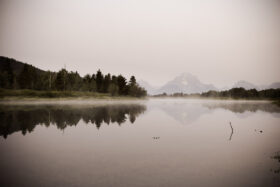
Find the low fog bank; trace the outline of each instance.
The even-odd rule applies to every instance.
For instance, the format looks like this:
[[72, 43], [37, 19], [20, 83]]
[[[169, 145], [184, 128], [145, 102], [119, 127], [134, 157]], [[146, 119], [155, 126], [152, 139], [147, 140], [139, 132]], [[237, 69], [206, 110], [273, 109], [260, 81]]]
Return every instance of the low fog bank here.
[[105, 105], [124, 104], [128, 104], [126, 105], [133, 104], [144, 104], [147, 100], [148, 99], [123, 98], [105, 99], [101, 99], [81, 98], [64, 98], [44, 99], [46, 98], [39, 99], [29, 98], [25, 98], [23, 99], [8, 99], [0, 101], [0, 105], [91, 105], [98, 106]]

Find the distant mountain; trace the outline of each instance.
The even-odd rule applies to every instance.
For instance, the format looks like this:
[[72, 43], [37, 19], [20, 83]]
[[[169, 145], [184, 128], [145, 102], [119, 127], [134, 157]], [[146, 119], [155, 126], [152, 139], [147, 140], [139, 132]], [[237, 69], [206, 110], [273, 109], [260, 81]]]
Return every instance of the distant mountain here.
[[232, 88], [240, 88], [241, 87], [247, 90], [252, 89], [259, 89], [259, 87], [247, 81], [241, 80], [243, 81], [238, 81], [238, 82], [234, 84]]
[[280, 82], [275, 82], [269, 85], [258, 85], [258, 86], [251, 83], [247, 81], [241, 80], [243, 81], [238, 81], [238, 82], [234, 84], [232, 88], [237, 88], [241, 87], [247, 89], [247, 90], [252, 89], [262, 90], [267, 89], [275, 89], [280, 88]]
[[201, 82], [198, 78], [193, 75], [189, 73], [184, 73], [179, 76], [176, 77], [172, 80], [164, 85], [159, 89], [158, 88], [157, 93], [165, 93], [169, 94], [181, 92], [189, 94], [194, 93], [200, 93], [205, 92], [211, 90], [217, 90], [217, 88], [210, 84], [205, 84]]
[[220, 90], [218, 91], [225, 91], [231, 89], [231, 87], [226, 86], [218, 89]]
[[[151, 85], [147, 82], [142, 80], [138, 81], [139, 85], [147, 90], [147, 94], [152, 95], [165, 93], [169, 94], [178, 93], [185, 93], [189, 94], [194, 93], [199, 93], [206, 92], [210, 90], [219, 90], [211, 84], [207, 84], [203, 83], [195, 76], [189, 73], [183, 73], [159, 88], [155, 87]], [[29, 64], [21, 62], [11, 58], [0, 56], [0, 73], [7, 72], [7, 68], [9, 68], [13, 71], [14, 75], [18, 76], [22, 71], [25, 64], [29, 67], [35, 70], [35, 71], [39, 76], [46, 72]], [[246, 89], [255, 89], [259, 90], [270, 89], [275, 89], [280, 88], [280, 82], [275, 82], [269, 85], [256, 85], [251, 83], [247, 81], [242, 80], [237, 82], [231, 87], [226, 87], [219, 89], [220, 91], [224, 90], [228, 90], [234, 88], [242, 87]]]
[[271, 88], [275, 89], [280, 88], [280, 82], [275, 82], [271, 84], [266, 87], [265, 89], [271, 89]]
[[271, 88], [275, 89], [280, 88], [280, 82], [275, 82], [269, 85], [256, 85], [247, 81], [243, 80], [236, 82], [233, 86], [225, 87], [218, 89], [213, 85], [211, 84], [207, 84], [203, 83], [195, 76], [189, 73], [183, 73], [172, 80], [168, 82], [158, 89], [150, 85], [148, 82], [144, 81], [139, 81], [140, 86], [144, 87], [147, 90], [148, 94], [152, 95], [165, 93], [169, 94], [178, 93], [185, 93], [189, 94], [194, 93], [199, 93], [206, 92], [210, 90], [215, 90], [219, 91], [228, 90], [232, 88], [237, 88], [241, 87], [247, 89], [247, 90], [252, 89], [262, 90], [267, 89], [271, 89]]
[[145, 89], [149, 95], [152, 95], [157, 93], [157, 88], [151, 85], [147, 82], [143, 80], [139, 80], [138, 83], [141, 87], [145, 88]]

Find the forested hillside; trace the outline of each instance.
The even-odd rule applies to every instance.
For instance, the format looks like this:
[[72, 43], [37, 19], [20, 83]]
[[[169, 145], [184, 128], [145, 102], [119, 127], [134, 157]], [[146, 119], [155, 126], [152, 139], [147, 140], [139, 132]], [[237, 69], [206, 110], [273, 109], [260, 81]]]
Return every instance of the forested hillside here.
[[146, 94], [146, 90], [138, 85], [134, 76], [131, 76], [128, 81], [124, 76], [120, 75], [112, 75], [109, 73], [105, 75], [99, 70], [94, 74], [88, 74], [82, 77], [80, 76], [78, 72], [67, 71], [66, 69], [62, 69], [58, 72], [44, 71], [37, 68], [31, 65], [17, 61], [13, 59], [5, 57], [0, 57], [0, 88], [5, 89], [16, 89], [45, 90], [50, 91], [54, 90], [59, 91], [87, 91], [101, 93], [108, 93], [113, 96], [120, 95], [126, 95], [138, 97], [145, 96]]

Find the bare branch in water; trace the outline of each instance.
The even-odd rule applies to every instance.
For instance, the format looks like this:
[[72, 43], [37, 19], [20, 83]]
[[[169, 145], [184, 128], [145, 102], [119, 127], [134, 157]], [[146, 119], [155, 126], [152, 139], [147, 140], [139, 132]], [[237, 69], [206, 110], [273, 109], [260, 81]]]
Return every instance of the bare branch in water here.
[[231, 124], [231, 122], [229, 122], [231, 129], [231, 133], [229, 139], [229, 141], [231, 141], [234, 130]]

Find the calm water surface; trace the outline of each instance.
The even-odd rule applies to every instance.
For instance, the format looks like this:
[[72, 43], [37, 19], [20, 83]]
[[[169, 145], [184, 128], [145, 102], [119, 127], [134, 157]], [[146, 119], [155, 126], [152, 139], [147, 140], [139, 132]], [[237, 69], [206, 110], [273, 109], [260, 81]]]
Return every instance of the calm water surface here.
[[0, 104], [0, 180], [1, 186], [247, 186], [280, 186], [280, 108], [268, 102], [242, 101], [222, 101], [179, 99], [151, 99], [146, 101], [75, 102], [23, 104]]

